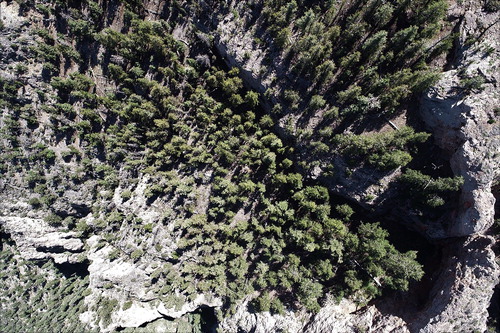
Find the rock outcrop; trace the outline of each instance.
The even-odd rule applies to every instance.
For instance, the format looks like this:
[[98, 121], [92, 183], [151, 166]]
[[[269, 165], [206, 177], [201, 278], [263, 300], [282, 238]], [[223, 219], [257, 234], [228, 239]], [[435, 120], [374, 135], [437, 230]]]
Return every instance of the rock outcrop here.
[[372, 306], [361, 309], [354, 303], [345, 299], [339, 302], [329, 297], [317, 315], [312, 315], [306, 312], [300, 312], [288, 311], [282, 315], [272, 315], [268, 312], [262, 313], [251, 313], [246, 309], [247, 303], [245, 301], [234, 315], [221, 323], [219, 327], [225, 332], [235, 332], [239, 331], [260, 333], [281, 331], [293, 333], [307, 332], [307, 333], [330, 332], [400, 332], [404, 333], [409, 331], [404, 320], [394, 315], [389, 314], [383, 315], [376, 307]]
[[26, 217], [10, 216], [0, 216], [0, 225], [15, 243], [22, 257], [27, 260], [42, 260], [53, 259], [57, 264], [67, 263], [71, 264], [80, 262], [83, 259], [81, 255], [84, 251], [84, 245], [74, 232], [61, 232], [51, 227], [41, 219], [35, 219]]
[[486, 13], [478, 3], [471, 2], [467, 7], [456, 6], [450, 9], [450, 13], [464, 16], [460, 28], [459, 46], [456, 52], [456, 60], [451, 64], [453, 68], [443, 74], [442, 79], [423, 97], [421, 109], [422, 117], [435, 136], [436, 143], [451, 156], [450, 163], [455, 175], [464, 177], [464, 181], [458, 210], [448, 232], [447, 237], [458, 237], [485, 232], [493, 223], [495, 198], [491, 192], [492, 185], [500, 180], [500, 112], [498, 108], [500, 101], [499, 91], [500, 77], [499, 42], [500, 26], [498, 13]]
[[468, 237], [464, 240], [454, 242], [445, 248], [444, 259], [440, 275], [436, 280], [429, 296], [429, 301], [424, 310], [415, 317], [408, 325], [413, 332], [419, 332], [472, 331], [486, 332], [486, 324], [488, 316], [488, 310], [495, 286], [499, 281], [499, 267], [496, 262], [495, 255], [491, 248], [494, 242], [492, 238], [487, 236], [477, 235]]

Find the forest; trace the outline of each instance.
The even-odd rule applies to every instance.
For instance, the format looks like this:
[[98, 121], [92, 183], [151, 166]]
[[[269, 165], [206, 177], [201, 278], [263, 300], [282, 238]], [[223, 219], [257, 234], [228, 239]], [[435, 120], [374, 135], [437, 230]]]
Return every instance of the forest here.
[[[327, 298], [350, 298], [361, 307], [385, 293], [406, 290], [424, 276], [424, 268], [416, 250], [400, 250], [391, 242], [383, 221], [373, 220], [363, 206], [332, 191], [330, 184], [361, 169], [381, 177], [394, 174], [395, 205], [409, 207], [422, 219], [438, 219], [453, 203], [464, 180], [448, 171], [432, 172], [422, 159], [432, 138], [422, 127], [408, 125], [384, 131], [361, 131], [363, 123], [379, 122], [407, 111], [418, 95], [439, 79], [440, 71], [433, 61], [446, 55], [456, 37], [453, 33], [443, 35], [447, 2], [443, 0], [295, 1], [244, 1], [236, 7], [224, 2], [208, 2], [220, 11], [245, 24], [260, 26], [252, 47], [272, 50], [262, 77], [278, 62], [283, 70], [262, 93], [246, 82], [240, 68], [226, 64], [215, 49], [213, 37], [204, 31], [206, 8], [197, 1], [171, 1], [153, 21], [142, 1], [48, 1], [19, 0], [20, 10], [35, 17], [29, 28], [30, 39], [13, 38], [9, 47], [18, 51], [13, 78], [0, 77], [1, 138], [0, 179], [19, 178], [30, 197], [26, 204], [56, 230], [75, 233], [84, 242], [98, 235], [98, 248], [111, 247], [107, 260], [154, 265], [145, 288], [167, 307], [179, 307], [202, 294], [224, 300], [219, 317], [233, 316], [240, 301], [251, 296], [251, 311], [279, 314], [294, 308], [316, 313]], [[41, 329], [57, 326], [62, 333], [80, 327], [70, 319], [85, 311], [96, 311], [96, 326], [108, 327], [113, 310], [130, 308], [132, 303], [103, 296], [89, 308], [81, 299], [91, 293], [88, 279], [77, 276], [45, 284], [34, 270], [23, 291], [6, 282], [6, 297], [24, 300], [7, 312], [7, 316], [24, 311], [25, 315], [9, 323], [11, 332], [20, 323]], [[87, 190], [93, 204], [69, 211], [57, 207], [76, 188]], [[141, 215], [119, 207], [132, 203], [141, 194], [147, 207], [161, 210], [161, 218], [145, 222]], [[31, 97], [18, 93], [27, 87], [34, 67], [39, 73]], [[50, 321], [44, 312], [28, 312], [29, 307], [57, 309], [58, 319]], [[189, 22], [188, 40], [176, 38], [176, 27]], [[2, 265], [8, 267], [12, 254], [2, 251]], [[367, 194], [364, 201], [377, 203], [377, 197]], [[0, 273], [0, 280], [8, 281], [8, 273]], [[316, 168], [322, 169], [320, 176], [313, 176]], [[69, 297], [52, 297], [56, 292]], [[284, 119], [298, 120], [284, 125]], [[167, 232], [168, 243], [160, 238]]]

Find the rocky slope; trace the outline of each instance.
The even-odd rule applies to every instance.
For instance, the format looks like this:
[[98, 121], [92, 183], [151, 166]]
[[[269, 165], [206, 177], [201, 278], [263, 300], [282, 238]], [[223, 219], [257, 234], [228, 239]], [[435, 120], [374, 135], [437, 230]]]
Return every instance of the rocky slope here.
[[[380, 172], [371, 168], [351, 168], [343, 156], [335, 156], [334, 177], [328, 175], [324, 160], [310, 168], [303, 165], [297, 168], [307, 180], [319, 182], [363, 208], [391, 214], [439, 245], [442, 258], [437, 270], [429, 273], [428, 297], [422, 302], [416, 301], [418, 290], [384, 296], [366, 305], [361, 293], [340, 301], [329, 295], [316, 315], [302, 309], [287, 308], [282, 314], [251, 312], [251, 295], [240, 301], [230, 316], [216, 318], [208, 309], [223, 307], [223, 300], [211, 293], [192, 294], [188, 300], [174, 290], [162, 291], [161, 287], [170, 283], [168, 275], [179, 269], [174, 258], [181, 236], [177, 224], [186, 217], [178, 210], [179, 205], [200, 214], [208, 211], [213, 183], [212, 170], [196, 171], [196, 181], [179, 171], [179, 180], [191, 185], [187, 189], [177, 188], [172, 196], [151, 200], [150, 187], [161, 180], [145, 172], [136, 175], [125, 166], [118, 169], [116, 177], [125, 180], [109, 190], [93, 179], [71, 187], [69, 176], [83, 172], [75, 156], [68, 162], [61, 162], [70, 145], [82, 153], [86, 147], [79, 136], [57, 142], [51, 114], [40, 107], [56, 98], [55, 89], [43, 82], [41, 65], [33, 61], [24, 68], [30, 46], [36, 45], [36, 37], [30, 32], [35, 26], [42, 27], [47, 17], [20, 6], [17, 2], [1, 2], [1, 17], [4, 27], [0, 32], [2, 60], [0, 74], [1, 79], [19, 79], [25, 84], [16, 91], [18, 99], [27, 100], [36, 111], [36, 120], [42, 125], [32, 130], [27, 119], [22, 120], [19, 136], [22, 146], [32, 146], [38, 141], [47, 142], [54, 152], [58, 163], [44, 166], [46, 176], [62, 178], [54, 187], [61, 194], [50, 203], [51, 212], [76, 219], [80, 227], [68, 232], [50, 221], [47, 208], [35, 210], [29, 200], [37, 196], [25, 180], [26, 174], [11, 163], [0, 180], [0, 220], [3, 248], [15, 253], [15, 260], [27, 260], [26, 267], [47, 261], [81, 268], [87, 277], [78, 288], [85, 289], [85, 304], [75, 316], [88, 330], [107, 331], [205, 331], [209, 330], [255, 332], [283, 331], [294, 332], [410, 332], [485, 331], [489, 304], [500, 273], [493, 249], [495, 238], [486, 234], [494, 222], [495, 204], [492, 187], [500, 181], [500, 123], [498, 82], [500, 78], [498, 37], [500, 33], [499, 14], [474, 1], [465, 1], [449, 6], [448, 17], [459, 33], [442, 78], [425, 92], [419, 103], [418, 116], [433, 135], [433, 143], [440, 147], [455, 176], [462, 176], [464, 180], [457, 203], [449, 204], [452, 210], [438, 217], [440, 221], [411, 218], [416, 214], [413, 209], [393, 210], [390, 206], [399, 192], [393, 187], [402, 171]], [[253, 21], [252, 8], [236, 2], [220, 7], [208, 2], [200, 2], [201, 11], [194, 12], [173, 29], [172, 35], [183, 43], [204, 50], [198, 56], [199, 62], [225, 60], [228, 65], [240, 68], [240, 76], [248, 86], [263, 94], [268, 91], [261, 104], [268, 113], [275, 105], [285, 104], [279, 91], [289, 87], [284, 81], [295, 80], [284, 66], [278, 51], [253, 42], [263, 25], [262, 18]], [[308, 135], [303, 133], [320, 125], [322, 112], [300, 119], [300, 109], [278, 117], [276, 131], [284, 141], [289, 140], [300, 153], [296, 159], [308, 162]], [[106, 25], [118, 30], [123, 28], [123, 5], [111, 1], [98, 3], [107, 12]], [[160, 1], [148, 1], [143, 3], [145, 19], [154, 20], [176, 13]], [[101, 64], [92, 62], [88, 66], [93, 75], [96, 91], [112, 89], [113, 83], [102, 74]], [[94, 212], [100, 209], [106, 211], [106, 221], [121, 220], [118, 228], [85, 238], [89, 227], [98, 230], [104, 217]], [[77, 69], [76, 62], [60, 63], [62, 76]], [[235, 212], [238, 221], [250, 221], [248, 209]], [[8, 127], [9, 106], [3, 106], [1, 126]], [[37, 267], [37, 274], [52, 274], [54, 267]], [[207, 51], [198, 45], [211, 42], [214, 48]], [[38, 304], [33, 290], [29, 304]], [[391, 121], [398, 123], [403, 118], [398, 114]], [[12, 311], [13, 307], [3, 305], [1, 311]], [[106, 57], [102, 48], [96, 58]], [[382, 121], [384, 127], [376, 130], [387, 131], [387, 123]], [[18, 283], [8, 280], [9, 288]], [[216, 11], [207, 17], [208, 8]], [[76, 223], [69, 218], [63, 224]], [[104, 110], [99, 116], [106, 117]]]

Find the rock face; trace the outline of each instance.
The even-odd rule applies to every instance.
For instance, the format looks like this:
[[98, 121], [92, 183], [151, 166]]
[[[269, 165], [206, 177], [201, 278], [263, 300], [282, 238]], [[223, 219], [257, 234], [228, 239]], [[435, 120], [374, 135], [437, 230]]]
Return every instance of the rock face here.
[[[466, 13], [461, 13], [464, 17], [460, 29], [460, 46], [457, 52], [457, 58], [453, 65], [454, 69], [445, 72], [441, 80], [424, 96], [421, 109], [422, 117], [435, 136], [437, 144], [451, 155], [451, 166], [455, 174], [463, 177], [465, 182], [462, 190], [458, 212], [448, 232], [448, 236], [455, 237], [465, 236], [486, 231], [493, 223], [495, 200], [491, 192], [492, 184], [500, 178], [500, 133], [498, 105], [500, 101], [499, 90], [500, 77], [499, 42], [497, 37], [500, 33], [498, 22], [499, 13], [484, 13], [479, 5], [473, 3]], [[463, 8], [451, 8], [451, 12], [460, 12]], [[466, 46], [472, 40], [476, 40], [472, 45]], [[474, 86], [471, 82], [478, 82]]]
[[[87, 297], [87, 303], [94, 303], [98, 297], [107, 297], [118, 300], [122, 303], [130, 302], [130, 306], [115, 312], [112, 316], [112, 324], [107, 327], [102, 327], [98, 329], [108, 331], [117, 328], [135, 328], [160, 319], [165, 319], [172, 321], [193, 312], [202, 307], [219, 307], [223, 304], [219, 298], [209, 298], [203, 295], [199, 295], [193, 301], [184, 303], [180, 306], [171, 306], [158, 299], [157, 295], [144, 286], [151, 280], [152, 270], [150, 266], [121, 259], [111, 261], [108, 256], [113, 249], [109, 247], [98, 248], [99, 237], [93, 236], [87, 242], [91, 249], [87, 257], [91, 262], [88, 268], [89, 272], [89, 287], [96, 292]], [[80, 316], [81, 320], [93, 326], [94, 313], [88, 312]], [[170, 325], [170, 329], [176, 329], [176, 325]]]
[[[426, 332], [438, 332], [450, 330], [477, 331], [486, 331], [487, 309], [500, 273], [492, 248], [493, 239], [481, 235], [491, 227], [494, 221], [495, 207], [495, 199], [491, 190], [494, 183], [499, 181], [500, 173], [500, 133], [498, 105], [500, 101], [498, 85], [500, 81], [499, 40], [500, 28], [498, 24], [499, 13], [485, 13], [478, 3], [470, 2], [467, 7], [451, 7], [451, 13], [460, 13], [464, 16], [460, 29], [460, 44], [452, 70], [445, 72], [441, 80], [423, 98], [421, 110], [423, 119], [435, 135], [436, 143], [451, 156], [451, 166], [454, 173], [465, 178], [460, 198], [459, 207], [447, 233], [447, 237], [465, 237], [464, 240], [446, 249], [445, 260], [442, 271], [434, 286], [428, 307], [410, 327]], [[482, 83], [470, 88], [470, 79]], [[474, 44], [467, 46], [469, 40], [475, 40]], [[464, 14], [464, 8], [469, 8]]]
[[[500, 82], [498, 37], [500, 30], [498, 23], [498, 13], [485, 13], [476, 4], [472, 3], [468, 11], [463, 13], [464, 17], [460, 30], [461, 47], [457, 52], [457, 58], [453, 69], [445, 73], [435, 88], [430, 90], [424, 98], [421, 108], [424, 120], [435, 134], [437, 144], [451, 155], [451, 165], [455, 174], [464, 177], [465, 182], [462, 190], [458, 212], [450, 227], [449, 236], [456, 237], [483, 233], [493, 224], [495, 199], [491, 191], [494, 182], [498, 182], [500, 169], [500, 137], [499, 114], [495, 107], [499, 102], [498, 83]], [[450, 318], [457, 323], [462, 319], [462, 329], [475, 320], [483, 325], [475, 328], [485, 331], [484, 321], [493, 286], [498, 282], [498, 267], [495, 262], [490, 239], [479, 236], [467, 238], [462, 247], [455, 248], [457, 254], [451, 257], [446, 264], [447, 269], [441, 276], [435, 287], [435, 291], [441, 290], [445, 292], [435, 298], [428, 314], [431, 319], [425, 327], [425, 331], [439, 331], [443, 329], [444, 318]], [[475, 79], [482, 84], [472, 87], [463, 86], [470, 79]], [[466, 318], [457, 316], [456, 308], [468, 309]], [[475, 38], [476, 42], [468, 47], [464, 46], [467, 41]], [[460, 12], [458, 6], [451, 11]]]
[[469, 237], [462, 241], [457, 242], [447, 247], [444, 255], [446, 259], [442, 264], [443, 270], [437, 279], [429, 296], [430, 300], [425, 309], [409, 325], [411, 330], [417, 332], [471, 331], [486, 331], [486, 320], [488, 316], [488, 309], [494, 288], [499, 281], [499, 268], [495, 260], [495, 255], [491, 248], [494, 241], [491, 237], [478, 235]]
[[345, 299], [337, 303], [334, 299], [328, 299], [318, 314], [312, 315], [305, 312], [298, 312], [288, 311], [283, 315], [272, 315], [268, 312], [264, 313], [249, 313], [245, 308], [248, 302], [244, 302], [235, 315], [222, 322], [219, 327], [225, 332], [253, 332], [257, 333], [274, 332], [285, 332], [296, 333], [305, 332], [309, 333], [328, 332], [358, 332], [362, 331], [367, 332], [409, 332], [407, 327], [405, 321], [398, 317], [390, 314], [383, 315], [376, 307], [372, 306], [359, 311], [356, 305], [352, 302]]
[[61, 264], [66, 263], [72, 264], [81, 261], [81, 254], [84, 250], [84, 245], [82, 241], [76, 237], [75, 233], [69, 232], [66, 233], [57, 231], [49, 226], [44, 221], [39, 219], [25, 218], [13, 216], [0, 216], [0, 225], [6, 233], [10, 235], [11, 239], [15, 241], [18, 249], [23, 257], [28, 260], [40, 260], [53, 259], [55, 263]]

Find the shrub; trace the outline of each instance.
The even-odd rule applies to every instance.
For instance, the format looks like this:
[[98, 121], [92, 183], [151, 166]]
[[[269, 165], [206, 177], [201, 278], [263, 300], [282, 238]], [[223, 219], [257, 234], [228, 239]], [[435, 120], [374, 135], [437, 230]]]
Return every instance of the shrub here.
[[107, 327], [111, 322], [111, 316], [113, 312], [116, 308], [119, 302], [115, 299], [102, 298], [99, 303], [98, 308], [98, 314], [104, 327]]
[[229, 98], [229, 102], [234, 106], [237, 106], [242, 104], [243, 102], [243, 98], [238, 94], [234, 94]]
[[130, 255], [130, 258], [134, 260], [135, 261], [139, 260], [143, 255], [144, 254], [143, 250], [139, 249], [134, 250]]
[[56, 157], [56, 155], [54, 151], [50, 149], [47, 148], [40, 152], [39, 156], [47, 162], [53, 162]]
[[118, 259], [120, 256], [120, 250], [116, 249], [113, 249], [108, 255], [108, 259], [111, 261]]
[[29, 204], [35, 208], [39, 208], [42, 204], [42, 203], [38, 197], [33, 197], [28, 200], [28, 204]]
[[153, 224], [151, 223], [147, 223], [149, 224], [145, 224], [143, 227], [144, 231], [147, 232], [151, 233], [153, 229]]
[[[56, 201], [57, 197], [56, 195], [50, 193], [45, 195], [40, 198], [41, 203], [46, 207], [49, 207]], [[35, 193], [36, 191], [36, 186], [35, 188]], [[38, 193], [42, 194], [43, 193], [37, 192]]]
[[26, 65], [22, 64], [17, 64], [15, 68], [15, 72], [17, 75], [21, 75], [27, 73], [28, 69], [28, 67]]
[[76, 230], [82, 234], [83, 235], [85, 235], [91, 231], [91, 227], [87, 224], [85, 220], [81, 219], [76, 224]]
[[82, 38], [91, 36], [91, 33], [92, 35], [94, 29], [91, 23], [91, 22], [84, 20], [80, 19], [76, 20], [69, 19], [71, 20], [68, 20], [68, 25], [69, 29], [74, 36], [78, 39], [82, 39]]
[[133, 303], [132, 301], [128, 301], [124, 303], [122, 307], [122, 310], [125, 311], [131, 308]]
[[246, 102], [249, 106], [249, 107], [253, 109], [254, 108], [259, 104], [259, 94], [253, 91], [248, 91], [245, 96], [245, 104]]
[[45, 183], [45, 176], [38, 171], [38, 172], [32, 171], [34, 170], [29, 170], [26, 176], [26, 181], [31, 188], [35, 187], [36, 184]]
[[354, 210], [347, 204], [345, 204], [341, 205], [335, 206], [335, 210], [348, 222], [351, 217], [353, 213], [354, 215]]
[[56, 227], [58, 227], [62, 225], [62, 223], [63, 219], [60, 216], [53, 213], [50, 213], [50, 214], [46, 216], [44, 220], [51, 226]]
[[127, 201], [132, 197], [132, 193], [131, 191], [127, 189], [128, 190], [124, 190], [121, 194], [122, 195], [120, 195], [123, 200], [123, 201]]
[[268, 292], [264, 292], [256, 298], [253, 302], [253, 304], [255, 308], [258, 312], [261, 312], [270, 311], [271, 307], [271, 299]]
[[476, 93], [481, 91], [484, 89], [483, 85], [485, 81], [484, 77], [480, 75], [475, 75], [477, 76], [467, 77], [461, 80], [461, 83], [462, 87], [467, 93], [474, 92]]
[[296, 91], [292, 90], [285, 90], [284, 93], [284, 100], [288, 102], [291, 109], [297, 109], [300, 101], [300, 97], [298, 93]]
[[268, 115], [264, 115], [259, 122], [259, 125], [264, 128], [271, 128], [274, 124], [274, 122], [272, 118]]
[[311, 99], [308, 106], [309, 110], [313, 111], [318, 110], [326, 106], [326, 102], [323, 97], [318, 95], [314, 95]]
[[270, 309], [270, 310], [273, 314], [277, 314], [284, 315], [285, 311], [284, 305], [283, 304], [279, 298], [276, 297], [271, 300]]
[[395, 150], [390, 152], [386, 152], [380, 155], [378, 154], [373, 154], [368, 158], [369, 163], [382, 170], [392, 170], [398, 167], [407, 165], [412, 159], [411, 155], [404, 151], [399, 150]]
[[117, 211], [112, 211], [114, 212], [109, 213], [106, 218], [106, 221], [108, 225], [117, 224], [121, 224], [124, 219], [124, 215]]
[[323, 296], [323, 286], [319, 283], [306, 278], [302, 280], [298, 289], [298, 297], [301, 302], [305, 307], [308, 310], [316, 314], [321, 308], [318, 302], [319, 297]]

